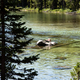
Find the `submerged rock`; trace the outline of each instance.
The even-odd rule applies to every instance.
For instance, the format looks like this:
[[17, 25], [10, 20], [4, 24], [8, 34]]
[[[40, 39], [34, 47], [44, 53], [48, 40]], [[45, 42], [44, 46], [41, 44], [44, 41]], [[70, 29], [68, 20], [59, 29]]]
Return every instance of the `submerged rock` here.
[[54, 59], [64, 60], [67, 58], [65, 57], [58, 56]]
[[69, 66], [57, 66], [52, 69], [61, 70], [71, 69], [71, 67]]

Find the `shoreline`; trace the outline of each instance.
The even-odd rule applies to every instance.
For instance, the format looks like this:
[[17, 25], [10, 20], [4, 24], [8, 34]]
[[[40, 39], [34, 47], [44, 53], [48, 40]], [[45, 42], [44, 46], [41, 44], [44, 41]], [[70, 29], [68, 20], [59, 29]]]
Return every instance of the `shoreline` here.
[[34, 9], [35, 8], [24, 8], [19, 11], [28, 12], [35, 12], [40, 13], [38, 12], [47, 13], [60, 13], [61, 15], [61, 13], [65, 14], [76, 15], [80, 15], [80, 10], [76, 11], [72, 11], [69, 9], [63, 9], [65, 10], [61, 9], [53, 9], [55, 10], [47, 9], [43, 9], [39, 11], [38, 8]]

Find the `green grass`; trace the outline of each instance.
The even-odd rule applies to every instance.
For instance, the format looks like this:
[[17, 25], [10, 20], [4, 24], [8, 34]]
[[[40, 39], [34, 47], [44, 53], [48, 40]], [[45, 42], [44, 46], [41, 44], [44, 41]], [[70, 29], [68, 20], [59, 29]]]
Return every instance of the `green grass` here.
[[34, 9], [35, 8], [22, 8], [21, 11], [32, 12], [38, 12], [38, 8]]
[[[39, 9], [37, 8], [31, 8], [25, 7], [27, 8], [22, 8], [21, 11], [32, 12], [39, 12], [37, 11], [41, 12], [45, 12], [46, 14], [46, 12], [51, 13], [68, 13], [73, 11], [69, 9], [55, 9], [51, 10], [50, 8], [43, 9], [39, 11]], [[80, 14], [80, 9], [75, 12], [78, 14]]]
[[76, 13], [80, 14], [80, 9], [76, 11], [78, 12]]
[[[36, 9], [32, 8], [29, 8], [25, 7], [27, 8], [22, 8], [21, 11], [34, 12], [39, 12], [37, 11], [41, 12], [45, 12], [46, 14], [46, 12], [51, 13], [65, 13], [72, 12], [72, 10], [68, 9], [55, 9], [51, 10], [50, 8], [43, 9], [39, 11], [39, 9], [37, 7]], [[77, 13], [80, 13], [80, 10], [78, 10]]]

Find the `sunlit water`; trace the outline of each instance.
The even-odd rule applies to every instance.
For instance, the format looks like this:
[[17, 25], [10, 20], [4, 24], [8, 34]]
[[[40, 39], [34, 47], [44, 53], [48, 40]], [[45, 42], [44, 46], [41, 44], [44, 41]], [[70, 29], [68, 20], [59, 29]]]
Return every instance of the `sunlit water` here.
[[[21, 20], [26, 22], [26, 27], [31, 28], [32, 28], [33, 34], [29, 36], [33, 38], [34, 38], [31, 44], [26, 47], [27, 48], [24, 53], [20, 54], [19, 55], [22, 60], [25, 56], [26, 57], [33, 55], [40, 54], [39, 57], [39, 59], [31, 65], [32, 64], [22, 64], [18, 66], [17, 64], [17, 67], [22, 68], [26, 67], [27, 69], [30, 68], [34, 68], [37, 72], [38, 70], [38, 76], [35, 76], [34, 80], [69, 80], [71, 79], [71, 75], [70, 73], [73, 69], [73, 68], [76, 64], [76, 63], [80, 61], [80, 15], [70, 15], [60, 14], [44, 13], [33, 13], [21, 12], [18, 14], [22, 14], [25, 16]], [[54, 47], [56, 46], [51, 47], [51, 49], [50, 50], [40, 49], [33, 46], [35, 46], [37, 41], [40, 39], [48, 39], [46, 38], [51, 38], [52, 41], [55, 41], [59, 45], [61, 46]]]

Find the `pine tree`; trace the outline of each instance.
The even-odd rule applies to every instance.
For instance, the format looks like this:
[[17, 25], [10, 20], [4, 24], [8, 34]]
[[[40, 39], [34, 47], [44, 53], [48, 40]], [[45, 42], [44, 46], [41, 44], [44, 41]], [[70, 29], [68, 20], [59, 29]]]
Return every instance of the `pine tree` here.
[[38, 0], [38, 4], [39, 12], [41, 12], [39, 11], [43, 9], [43, 0]]
[[79, 4], [80, 0], [72, 0], [70, 6], [73, 12], [74, 11], [75, 11], [79, 9]]
[[51, 3], [51, 9], [57, 9], [57, 6], [58, 0], [54, 1], [56, 0], [52, 0]]
[[[0, 64], [1, 70], [0, 69], [1, 74], [1, 80], [8, 80], [9, 78], [12, 79], [17, 79], [12, 75], [18, 75], [23, 77], [25, 78], [23, 79], [19, 79], [22, 80], [32, 80], [37, 73], [34, 69], [30, 69], [28, 70], [25, 68], [23, 69], [25, 74], [19, 73], [14, 72], [16, 71], [12, 71], [15, 69], [15, 65], [11, 64], [14, 63], [18, 63], [16, 64], [25, 63], [32, 63], [38, 59], [38, 55], [34, 56], [26, 57], [22, 60], [19, 59], [18, 55], [15, 54], [17, 53], [21, 53], [24, 51], [21, 49], [25, 49], [25, 45], [26, 46], [31, 42], [33, 38], [29, 38], [28, 35], [30, 35], [32, 32], [31, 28], [28, 29], [26, 26], [22, 26], [26, 23], [25, 22], [21, 22], [20, 19], [24, 16], [22, 15], [17, 15], [15, 14], [11, 15], [10, 13], [11, 11], [15, 11], [15, 13], [17, 9], [19, 12], [19, 9], [14, 8], [14, 6], [13, 1], [15, 0], [1, 0], [0, 3], [1, 3], [0, 6], [1, 7], [0, 10], [0, 16], [1, 14], [0, 19], [1, 17], [0, 22], [0, 55], [1, 55], [0, 57], [1, 61], [0, 59], [1, 63], [0, 61], [1, 65]], [[27, 77], [26, 79], [25, 77], [26, 75]], [[29, 73], [26, 72], [28, 71]], [[16, 3], [16, 0], [15, 1]], [[15, 58], [17, 59], [14, 59]]]

